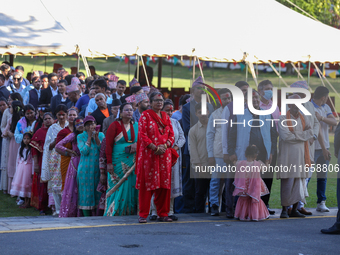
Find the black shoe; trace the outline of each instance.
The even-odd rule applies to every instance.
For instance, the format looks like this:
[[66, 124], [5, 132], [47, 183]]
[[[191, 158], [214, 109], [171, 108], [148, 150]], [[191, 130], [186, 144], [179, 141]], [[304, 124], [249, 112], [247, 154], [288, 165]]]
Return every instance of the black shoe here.
[[275, 211], [270, 209], [268, 206], [267, 208], [270, 215], [275, 215]]
[[230, 209], [227, 209], [226, 212], [226, 217], [230, 219], [233, 219], [234, 217], [234, 211]]
[[149, 218], [150, 221], [156, 221], [157, 219], [157, 215], [150, 215]]
[[321, 232], [325, 234], [340, 234], [340, 226], [339, 228], [338, 224], [334, 224], [331, 228], [327, 229], [322, 229]]
[[177, 221], [178, 219], [178, 217], [174, 215], [169, 215], [168, 217], [172, 219], [173, 221]]
[[219, 207], [218, 206], [214, 204], [213, 206], [212, 204], [211, 211], [211, 216], [219, 216]]

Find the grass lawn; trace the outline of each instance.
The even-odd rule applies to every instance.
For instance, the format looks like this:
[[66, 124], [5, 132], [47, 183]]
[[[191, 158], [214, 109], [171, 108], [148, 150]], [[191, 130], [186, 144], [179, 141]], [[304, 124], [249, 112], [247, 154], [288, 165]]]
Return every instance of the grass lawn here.
[[[77, 59], [73, 57], [46, 57], [46, 70], [45, 67], [45, 57], [40, 57], [34, 58], [17, 56], [14, 60], [14, 66], [23, 65], [26, 72], [37, 70], [52, 72], [53, 67], [53, 63], [58, 63], [63, 65], [67, 71], [71, 71], [68, 68], [77, 66]], [[185, 88], [187, 92], [192, 82], [192, 71], [186, 67], [178, 66], [172, 66], [163, 62], [162, 87], [170, 89], [173, 87], [178, 88]], [[96, 67], [97, 74], [101, 75], [108, 71], [113, 71], [122, 79], [126, 80], [127, 82], [131, 80], [135, 70], [135, 66], [130, 65], [130, 74], [128, 69], [128, 65], [116, 59], [111, 58], [107, 59], [88, 59], [88, 64]], [[210, 84], [233, 84], [240, 80], [245, 80], [245, 71], [241, 72], [240, 70], [231, 71], [231, 70], [216, 68], [205, 68], [203, 71], [206, 82]], [[15, 198], [0, 193], [0, 217], [21, 216], [35, 216], [40, 214], [32, 208], [28, 209], [19, 209], [15, 202]], [[337, 207], [336, 196], [336, 173], [329, 174], [326, 193], [327, 199], [327, 206], [332, 207]], [[270, 204], [271, 208], [280, 208], [280, 181], [274, 178]], [[309, 195], [306, 207], [316, 207], [316, 174], [314, 173], [308, 187]], [[275, 87], [280, 87], [285, 86], [274, 73], [259, 73], [258, 81], [270, 79]], [[310, 80], [310, 84], [313, 90], [318, 86], [322, 85], [319, 78], [313, 76]], [[150, 66], [154, 68], [154, 77], [153, 84], [157, 84], [157, 77], [158, 73], [157, 63], [150, 62]], [[289, 84], [299, 80], [296, 75], [292, 76], [287, 76], [283, 75], [284, 80]], [[340, 78], [335, 79], [330, 79], [330, 81], [337, 91], [340, 91]], [[337, 112], [340, 112], [340, 99], [336, 96], [334, 92], [330, 92], [331, 96], [335, 96]], [[336, 159], [333, 154], [333, 135], [330, 136], [331, 144], [331, 148], [332, 157], [331, 164], [336, 164]], [[248, 81], [254, 88], [256, 83], [252, 80], [251, 75], [248, 75]], [[80, 71], [85, 71], [82, 61], [80, 61]], [[307, 81], [307, 73], [305, 69], [302, 74]], [[196, 67], [196, 78], [199, 74], [199, 69]]]

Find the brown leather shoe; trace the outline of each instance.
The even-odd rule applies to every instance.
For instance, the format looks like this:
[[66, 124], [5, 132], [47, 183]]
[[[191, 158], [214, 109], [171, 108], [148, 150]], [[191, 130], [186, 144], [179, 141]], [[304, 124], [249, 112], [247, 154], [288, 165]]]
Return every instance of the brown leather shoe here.
[[300, 210], [299, 208], [298, 210], [301, 214], [308, 215], [312, 215], [312, 212], [306, 211], [306, 210], [303, 206]]

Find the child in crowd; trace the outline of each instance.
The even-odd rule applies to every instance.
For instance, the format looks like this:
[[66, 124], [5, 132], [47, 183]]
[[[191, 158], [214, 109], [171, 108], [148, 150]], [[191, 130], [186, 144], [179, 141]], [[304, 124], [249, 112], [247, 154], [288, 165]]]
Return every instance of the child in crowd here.
[[19, 207], [21, 208], [28, 208], [30, 203], [31, 192], [32, 180], [32, 171], [33, 167], [32, 166], [31, 147], [29, 144], [32, 138], [31, 133], [25, 133], [18, 152], [17, 161], [16, 171], [13, 179], [12, 186], [10, 193], [11, 195], [20, 197], [20, 198], [25, 200], [24, 204]]
[[269, 192], [264, 182], [261, 178], [261, 173], [262, 167], [264, 163], [260, 161], [256, 161], [259, 151], [255, 145], [251, 145], [246, 148], [245, 155], [247, 160], [238, 161], [236, 164], [237, 170], [234, 182], [235, 188], [233, 196], [239, 196], [236, 206], [235, 211], [235, 217], [241, 220], [246, 221], [258, 221], [266, 219], [270, 216], [267, 208], [264, 203], [260, 197], [270, 193]]

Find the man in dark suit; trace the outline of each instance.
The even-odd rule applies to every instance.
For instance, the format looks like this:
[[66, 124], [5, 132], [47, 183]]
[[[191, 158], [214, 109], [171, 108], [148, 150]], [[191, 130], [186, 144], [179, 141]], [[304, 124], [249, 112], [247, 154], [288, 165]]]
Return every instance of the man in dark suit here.
[[56, 73], [52, 73], [48, 75], [49, 86], [41, 91], [41, 95], [39, 101], [39, 105], [46, 104], [50, 105], [52, 97], [58, 95], [58, 86], [57, 88], [58, 82], [58, 77]]
[[64, 95], [66, 92], [66, 87], [68, 84], [66, 80], [59, 80], [58, 85], [58, 93], [57, 95], [52, 97], [51, 99], [50, 108], [53, 115], [55, 116], [54, 112], [56, 108], [59, 104], [64, 104], [66, 105], [71, 101], [67, 98], [69, 97], [64, 97]]
[[[184, 134], [186, 138], [185, 149], [184, 147], [183, 168], [182, 175], [183, 191], [184, 213], [190, 213], [194, 212], [195, 202], [195, 179], [190, 178], [190, 172], [191, 166], [190, 161], [190, 157], [188, 145], [188, 134], [191, 127], [195, 125], [198, 121], [198, 117], [196, 115], [195, 106], [201, 102], [201, 96], [204, 91], [200, 89], [205, 87], [202, 85], [203, 81], [201, 77], [198, 77], [192, 85], [191, 94], [191, 101], [183, 106], [182, 115], [182, 121]], [[210, 114], [215, 110], [211, 104], [207, 103], [208, 109]]]
[[98, 107], [97, 108], [95, 111], [90, 114], [96, 119], [97, 125], [101, 125], [100, 131], [102, 131], [103, 127], [103, 120], [112, 115], [111, 108], [110, 104], [108, 108], [108, 106], [106, 102], [106, 96], [102, 93], [97, 93], [95, 97], [95, 101]]

